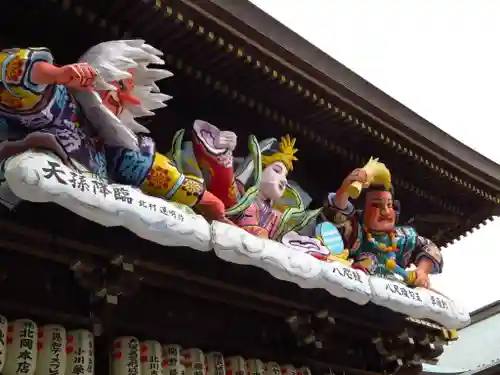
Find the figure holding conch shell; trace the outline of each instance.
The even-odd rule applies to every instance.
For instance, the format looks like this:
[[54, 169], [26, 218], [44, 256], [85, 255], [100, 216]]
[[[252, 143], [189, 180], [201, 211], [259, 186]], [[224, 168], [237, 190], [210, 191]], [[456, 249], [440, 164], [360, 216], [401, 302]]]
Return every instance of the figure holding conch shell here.
[[[441, 251], [432, 241], [418, 235], [413, 227], [396, 225], [399, 217], [399, 202], [394, 199], [394, 192], [391, 182], [391, 175], [389, 169], [377, 159], [370, 158], [369, 162], [362, 168], [354, 170], [346, 177], [338, 190], [334, 193], [329, 193], [323, 213], [325, 218], [337, 226], [342, 234], [345, 246], [354, 262], [352, 266], [369, 274], [382, 275], [396, 274], [402, 277], [407, 284], [429, 288], [429, 274], [441, 272], [443, 264]], [[349, 198], [357, 199], [362, 193], [364, 198], [364, 208], [357, 211]], [[417, 268], [412, 271], [405, 270], [413, 263]]]

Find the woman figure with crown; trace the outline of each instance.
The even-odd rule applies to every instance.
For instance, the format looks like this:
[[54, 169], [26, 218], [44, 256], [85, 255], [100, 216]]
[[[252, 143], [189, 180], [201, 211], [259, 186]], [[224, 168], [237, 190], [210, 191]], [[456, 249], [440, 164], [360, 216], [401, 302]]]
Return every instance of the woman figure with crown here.
[[293, 170], [293, 162], [297, 160], [295, 144], [296, 140], [288, 135], [282, 137], [280, 142], [274, 139], [268, 139], [258, 143], [252, 135], [249, 140], [250, 156], [235, 163], [233, 152], [237, 143], [237, 136], [233, 132], [221, 131], [215, 126], [203, 121], [197, 120], [194, 125], [193, 143], [186, 148], [192, 148], [192, 154], [205, 181], [206, 188], [223, 203], [218, 213], [213, 213], [209, 216], [226, 216], [234, 223], [248, 232], [262, 238], [277, 239], [292, 228], [296, 230], [306, 225], [316, 217], [319, 211], [306, 211], [306, 207], [308, 199], [303, 191], [288, 182], [288, 173]]
[[0, 128], [3, 138], [0, 148], [0, 161], [32, 148], [47, 150], [54, 153], [67, 165], [82, 174], [87, 174], [106, 182], [113, 182], [137, 187], [148, 194], [211, 212], [210, 206], [222, 204], [207, 190], [200, 179], [180, 173], [173, 162], [163, 154], [156, 152], [156, 145], [152, 138], [143, 134], [149, 131], [135, 120], [139, 117], [155, 115], [153, 111], [166, 106], [164, 102], [171, 97], [160, 93], [155, 81], [172, 76], [168, 70], [150, 68], [150, 64], [163, 65], [162, 52], [140, 40], [120, 40], [104, 42], [91, 48], [74, 64], [56, 67], [50, 50], [43, 48], [12, 49], [0, 51]]
[[[331, 221], [341, 230], [345, 244], [354, 260], [353, 267], [361, 270], [369, 274], [386, 275], [393, 273], [402, 276], [408, 284], [428, 288], [429, 284], [429, 274], [441, 272], [443, 265], [442, 255], [438, 247], [430, 240], [418, 235], [414, 228], [407, 226], [396, 226], [399, 211], [398, 202], [394, 200], [394, 193], [390, 183], [378, 183], [364, 168], [355, 170], [346, 177], [341, 186], [336, 192], [329, 194], [323, 213], [326, 219]], [[361, 188], [365, 188], [364, 195], [365, 201], [363, 210], [356, 211], [354, 205], [349, 201], [350, 197], [359, 195]], [[414, 271], [405, 271], [412, 263], [417, 267]], [[359, 191], [353, 195], [353, 186], [359, 186]]]

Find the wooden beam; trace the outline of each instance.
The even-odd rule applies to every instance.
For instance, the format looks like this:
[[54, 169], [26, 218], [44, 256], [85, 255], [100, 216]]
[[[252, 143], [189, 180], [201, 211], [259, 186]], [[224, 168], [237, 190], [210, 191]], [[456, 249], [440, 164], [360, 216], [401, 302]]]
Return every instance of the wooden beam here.
[[[121, 235], [122, 241], [116, 244], [116, 249], [112, 250], [106, 247], [83, 243], [79, 241], [15, 223], [12, 217], [10, 221], [0, 219], [0, 228], [3, 232], [3, 245], [15, 251], [19, 251], [61, 262], [69, 265], [78, 260], [100, 265], [104, 261], [112, 259], [121, 253], [133, 260], [138, 272], [144, 272], [145, 279], [158, 285], [159, 277], [168, 278], [182, 282], [187, 293], [200, 295], [207, 299], [214, 298], [220, 300], [220, 296], [227, 296], [227, 300], [258, 311], [266, 310], [268, 313], [284, 315], [293, 311], [312, 312], [327, 309], [337, 318], [349, 324], [356, 325], [383, 332], [398, 332], [402, 326], [408, 325], [403, 316], [387, 309], [371, 305], [361, 310], [352, 302], [336, 298], [323, 291], [305, 290], [288, 283], [276, 280], [262, 271], [252, 267], [246, 267], [246, 271], [254, 274], [266, 281], [262, 287], [269, 289], [270, 285], [281, 291], [282, 297], [235, 284], [238, 280], [230, 272], [240, 272], [242, 266], [238, 266], [219, 260], [212, 254], [201, 253], [185, 248], [180, 249], [170, 248], [167, 253], [163, 247], [148, 243], [148, 253], [140, 250], [147, 242], [126, 231]], [[69, 224], [83, 232], [93, 233], [93, 238], [98, 238], [111, 229], [98, 226], [66, 212], [59, 221]], [[199, 273], [201, 268], [186, 269], [187, 263], [178, 262], [178, 255], [187, 256], [192, 264], [194, 259], [199, 259], [213, 268], [220, 279], [226, 273], [235, 283], [214, 279]], [[287, 290], [294, 296], [295, 300], [282, 298]], [[254, 282], [243, 280], [247, 285], [258, 286], [256, 278]], [[51, 213], [38, 209], [40, 216], [45, 217]], [[200, 288], [207, 292], [200, 294]], [[57, 224], [57, 232], [62, 230]], [[159, 276], [151, 277], [154, 273]], [[89, 225], [86, 229], [83, 224]]]

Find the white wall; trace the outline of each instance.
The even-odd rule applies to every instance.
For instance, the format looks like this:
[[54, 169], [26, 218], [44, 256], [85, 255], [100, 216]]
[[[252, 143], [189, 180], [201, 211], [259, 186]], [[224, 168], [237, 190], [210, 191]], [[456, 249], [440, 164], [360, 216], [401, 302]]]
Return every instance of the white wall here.
[[439, 361], [438, 366], [428, 366], [425, 371], [447, 372], [451, 372], [456, 369], [461, 370], [474, 370], [488, 365], [494, 362], [500, 361], [500, 313], [459, 331], [459, 340], [446, 347], [444, 352]]

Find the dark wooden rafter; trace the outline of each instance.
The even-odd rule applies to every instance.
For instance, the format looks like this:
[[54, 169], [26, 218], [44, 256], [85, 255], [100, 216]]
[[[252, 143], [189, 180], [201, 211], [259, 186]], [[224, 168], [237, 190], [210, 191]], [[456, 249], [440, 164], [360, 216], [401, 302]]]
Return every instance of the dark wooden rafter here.
[[[102, 227], [70, 213], [54, 205], [43, 205], [43, 209], [38, 208], [27, 221], [28, 213], [34, 210], [32, 204], [26, 204], [16, 214], [6, 213], [0, 221], [0, 227], [3, 234], [0, 246], [10, 250], [51, 260], [71, 267], [78, 261], [87, 265], [91, 268], [99, 267], [121, 255], [131, 259], [142, 282], [153, 286], [171, 289], [209, 301], [239, 306], [239, 308], [285, 319], [293, 312], [309, 314], [322, 310], [332, 311], [333, 316], [347, 326], [363, 326], [367, 332], [397, 332], [407, 325], [405, 316], [374, 305], [353, 317], [351, 311], [355, 304], [346, 300], [335, 298], [323, 291], [302, 289], [291, 283], [278, 281], [266, 273], [253, 267], [246, 267], [224, 262], [211, 254], [192, 250], [188, 248], [167, 248], [144, 241], [124, 229]], [[56, 216], [64, 219], [53, 223], [43, 222], [43, 217]], [[432, 325], [427, 327], [440, 331], [441, 327]], [[59, 233], [67, 233], [64, 237]], [[92, 233], [91, 239], [87, 236]]]
[[[122, 254], [132, 259], [137, 273], [144, 283], [169, 289], [174, 289], [185, 294], [198, 296], [209, 301], [239, 306], [250, 311], [256, 311], [285, 319], [293, 311], [308, 313], [335, 306], [334, 310], [338, 312], [336, 318], [355, 325], [361, 324], [368, 329], [389, 332], [400, 328], [396, 326], [385, 326], [385, 320], [378, 323], [373, 319], [375, 315], [369, 313], [361, 323], [357, 318], [350, 317], [348, 312], [353, 305], [349, 301], [339, 300], [333, 302], [332, 297], [327, 294], [296, 288], [292, 284], [279, 282], [274, 286], [258, 279], [267, 277], [271, 280], [271, 276], [252, 268], [246, 273], [244, 267], [230, 264], [219, 260], [210, 253], [201, 253], [187, 248], [169, 249], [166, 255], [163, 247], [152, 244], [145, 248], [144, 240], [136, 239], [134, 234], [119, 230], [123, 239], [114, 242], [113, 248], [107, 248], [101, 245], [98, 240], [102, 234], [116, 229], [101, 228], [94, 224], [84, 226], [85, 220], [68, 214], [62, 214], [67, 218], [68, 228], [74, 225], [80, 228], [83, 232], [92, 231], [94, 243], [84, 242], [77, 238], [70, 238], [56, 235], [56, 229], [45, 228], [37, 228], [33, 225], [21, 225], [11, 221], [0, 220], [3, 236], [0, 242], [0, 246], [7, 249], [49, 260], [72, 267], [78, 260], [91, 268], [99, 267]], [[199, 268], [202, 260], [218, 277], [211, 278], [205, 266], [201, 274]], [[394, 313], [392, 318], [404, 325], [404, 316]], [[182, 254], [187, 261], [178, 260]], [[178, 286], [176, 280], [182, 280], [182, 284]]]
[[[442, 175], [477, 192], [488, 199], [492, 199], [479, 191], [480, 189], [468, 184], [453, 174], [430, 162], [410, 148], [405, 148], [397, 142], [353, 115], [341, 109], [306, 87], [312, 83], [319, 87], [324, 86], [321, 82], [307, 76], [300, 82], [293, 81], [279, 71], [279, 66], [293, 70], [293, 66], [277, 56], [271, 51], [265, 49], [225, 23], [223, 27], [240, 39], [240, 47], [229, 44], [225, 51], [237, 59], [253, 66], [255, 70], [268, 77], [271, 81], [287, 87], [296, 91], [297, 95], [310, 101], [325, 112], [329, 119], [336, 119], [339, 112], [342, 120], [349, 124], [359, 126], [361, 131], [366, 133], [415, 160], [420, 162]], [[199, 34], [208, 35], [204, 40], [219, 48], [224, 49], [225, 43], [223, 39], [201, 25], [197, 25], [185, 15], [176, 9], [173, 1], [157, 1], [155, 5], [163, 8], [166, 18], [175, 18], [179, 23], [184, 21], [190, 30], [195, 30]], [[183, 2], [213, 21], [220, 25], [224, 22], [204, 10], [204, 8], [213, 8], [202, 3], [185, 0]], [[275, 66], [271, 66], [251, 55], [252, 50], [258, 50], [263, 53], [270, 55], [273, 59]], [[318, 111], [313, 117], [320, 116], [322, 112]], [[328, 90], [334, 97], [334, 93]], [[382, 119], [376, 119], [378, 123]]]
[[[205, 348], [221, 350], [229, 354], [239, 350], [246, 355], [265, 359], [271, 355], [283, 356], [285, 362], [289, 361], [291, 353], [296, 351], [295, 360], [307, 355], [308, 351], [297, 351], [293, 338], [286, 327], [285, 317], [291, 306], [304, 309], [300, 304], [222, 283], [217, 288], [205, 282], [212, 281], [176, 268], [181, 277], [169, 277], [165, 267], [160, 271], [154, 272], [136, 264], [136, 272], [141, 279], [141, 292], [138, 296], [121, 297], [117, 307], [113, 307], [113, 316], [122, 318], [113, 318], [113, 333], [136, 334], [146, 338], [154, 332], [154, 338], [179, 342], [186, 345], [196, 345]], [[76, 260], [98, 268], [114, 255], [104, 249], [63, 239], [52, 238], [48, 245], [52, 250], [51, 261], [57, 260], [59, 267], [38, 257], [50, 257], [51, 253], [45, 243], [49, 238], [46, 233], [29, 230], [22, 241], [3, 240], [0, 244], [2, 251], [0, 255], [0, 280], [8, 281], [0, 284], [0, 290], [3, 296], [0, 308], [2, 312], [26, 313], [47, 318], [61, 318], [61, 322], [83, 325], [90, 328], [96, 323], [96, 319], [84, 320], [76, 315], [94, 311], [85, 293], [68, 290], [70, 269]], [[345, 353], [348, 348], [367, 345], [367, 350], [372, 350], [369, 338], [379, 332], [375, 325], [368, 323], [365, 330], [356, 330], [357, 324], [355, 319], [351, 324], [339, 317], [339, 324], [334, 331], [343, 336], [350, 331], [349, 340], [344, 340], [341, 347], [335, 346], [328, 348], [336, 352], [328, 355], [328, 363], [334, 363], [343, 370], [361, 359], [352, 357], [362, 353], [358, 351], [351, 354]], [[309, 353], [312, 357], [301, 364], [309, 364], [321, 360], [323, 353]], [[23, 287], [35, 296], [26, 300]], [[26, 257], [17, 260], [17, 254], [30, 255], [29, 262]], [[235, 292], [227, 293], [235, 289], [252, 296], [248, 297]], [[279, 347], [286, 348], [286, 352], [276, 351]], [[213, 291], [220, 296], [215, 299]], [[281, 307], [272, 309], [271, 305]], [[196, 278], [197, 282], [188, 281]], [[245, 298], [248, 302], [240, 303]], [[138, 305], [137, 298], [142, 302]]]
[[[136, 273], [144, 284], [203, 299], [209, 302], [231, 305], [250, 312], [253, 311], [282, 319], [289, 317], [292, 312], [309, 314], [324, 310], [330, 311], [333, 317], [338, 320], [340, 332], [362, 326], [364, 330], [357, 332], [362, 336], [371, 337], [374, 333], [395, 334], [407, 326], [407, 319], [402, 315], [374, 305], [359, 311], [356, 315], [352, 315], [352, 310], [356, 305], [347, 300], [335, 298], [323, 291], [301, 289], [290, 283], [278, 281], [266, 273], [253, 267], [246, 267], [224, 262], [210, 253], [196, 251], [186, 248], [168, 248], [148, 243], [125, 230], [116, 228], [105, 228], [74, 215], [56, 206], [46, 204], [27, 220], [27, 213], [33, 212], [33, 205], [26, 204], [16, 214], [8, 213], [0, 221], [3, 236], [0, 246], [10, 250], [54, 261], [72, 267], [78, 262], [85, 264], [87, 268], [98, 268], [122, 254], [134, 264]], [[412, 320], [412, 326], [439, 331], [443, 328], [439, 325]], [[47, 216], [64, 218], [62, 222], [45, 223], [42, 219]], [[87, 233], [92, 233], [92, 237], [88, 238]], [[68, 233], [64, 237], [59, 233]]]
[[[239, 38], [242, 46], [228, 51], [238, 58], [250, 63], [254, 61], [255, 67], [274, 81], [278, 81], [285, 85], [288, 81], [288, 86], [294, 89], [298, 94], [321, 108], [335, 111], [339, 109], [331, 104], [319, 94], [315, 93], [314, 89], [322, 89], [331, 94], [330, 97], [339, 97], [338, 93], [327, 87], [325, 83], [318, 80], [280, 56], [276, 51], [285, 47], [277, 44], [274, 51], [260, 44], [246, 35], [241, 30], [247, 30], [251, 27], [249, 24], [234, 26], [237, 17], [242, 16], [240, 12], [244, 9], [265, 18], [266, 24], [272, 18], [246, 1], [235, 4], [225, 0], [213, 0], [205, 2], [198, 2], [190, 0], [181, 0], [181, 2], [201, 13], [211, 21], [223, 27], [231, 33]], [[468, 188], [487, 199], [493, 200], [494, 197], [489, 197], [486, 192], [481, 192], [480, 189], [454, 175], [451, 171], [446, 171], [438, 165], [434, 165], [422, 155], [410, 148], [406, 149], [382, 133], [377, 125], [383, 124], [397, 133], [398, 129], [392, 127], [383, 120], [365, 111], [366, 116], [372, 116], [372, 123], [377, 129], [372, 128], [356, 116], [345, 112], [345, 121], [360, 127], [364, 131], [385, 144], [395, 148], [412, 159], [421, 163], [433, 170], [455, 182]], [[286, 76], [280, 73], [278, 67], [293, 71], [302, 76], [303, 80], [299, 82], [289, 82]], [[258, 51], [272, 58], [273, 66], [264, 65], [250, 55], [253, 51]], [[174, 6], [172, 1], [161, 0], [156, 2], [156, 6], [166, 9]], [[498, 183], [493, 185], [489, 182], [483, 181], [498, 192]], [[228, 12], [233, 16], [232, 25], [227, 16]], [[351, 106], [362, 110], [356, 103], [350, 102]], [[431, 153], [427, 146], [420, 144], [419, 146]], [[284, 29], [277, 21], [272, 20], [275, 25]], [[443, 159], [444, 155], [433, 154], [439, 159]], [[287, 37], [294, 33], [287, 29]], [[418, 146], [418, 141], [413, 139], [414, 144]], [[167, 15], [175, 13], [171, 9]], [[455, 168], [460, 169], [460, 165], [454, 165]], [[269, 40], [268, 46], [273, 43]], [[254, 30], [254, 34], [259, 30]], [[309, 90], [307, 85], [311, 86]]]
[[[246, 269], [253, 274], [253, 283], [234, 276], [243, 273], [245, 267], [233, 265], [217, 259], [210, 253], [202, 253], [186, 248], [170, 248], [166, 252], [164, 247], [150, 244], [123, 230], [103, 228], [55, 207], [59, 218], [64, 218], [64, 225], [41, 223], [40, 219], [54, 213], [46, 210], [47, 203], [24, 225], [15, 223], [20, 218], [26, 218], [26, 212], [33, 212], [33, 204], [14, 215], [8, 214], [9, 221], [0, 220], [3, 235], [0, 241], [0, 288], [7, 309], [21, 310], [20, 299], [25, 294], [11, 284], [3, 285], [1, 280], [24, 279], [25, 287], [38, 297], [29, 300], [30, 307], [24, 306], [25, 310], [37, 316], [42, 312], [47, 315], [48, 306], [63, 309], [53, 316], [68, 319], [73, 315], [96, 310], [84, 294], [76, 295], [71, 292], [56, 292], [71, 282], [65, 281], [77, 264], [89, 270], [105, 267], [121, 256], [132, 262], [135, 274], [140, 281], [141, 293], [135, 297], [127, 294], [119, 297], [118, 307], [112, 309], [112, 316], [129, 316], [126, 320], [118, 319], [112, 332], [117, 334], [123, 326], [131, 333], [145, 337], [158, 327], [151, 328], [147, 322], [166, 320], [198, 332], [195, 324], [209, 325], [204, 334], [190, 334], [195, 339], [188, 344], [231, 352], [238, 347], [229, 338], [214, 348], [214, 335], [222, 339], [221, 331], [235, 331], [243, 323], [250, 331], [244, 334], [249, 346], [241, 349], [245, 355], [264, 357], [255, 347], [267, 350], [268, 354], [288, 356], [295, 351], [295, 340], [285, 328], [287, 319], [293, 311], [302, 314], [310, 314], [327, 309], [336, 322], [329, 332], [330, 339], [321, 351], [301, 348], [294, 357], [305, 359], [301, 363], [326, 369], [328, 363], [336, 363], [330, 367], [348, 372], [363, 362], [359, 355], [370, 357], [374, 355], [373, 337], [397, 337], [409, 327], [415, 335], [425, 336], [429, 334], [441, 336], [442, 327], [417, 321], [408, 321], [405, 317], [385, 309], [371, 305], [352, 313], [355, 304], [334, 298], [320, 291], [298, 290], [291, 284], [275, 280], [252, 267]], [[162, 330], [166, 339], [188, 340], [185, 332], [166, 324]], [[100, 245], [102, 235], [110, 236], [111, 231], [114, 245], [111, 249]], [[175, 301], [171, 308], [167, 301], [165, 309], [158, 309], [158, 299]], [[64, 307], [55, 307], [54, 298], [59, 301], [79, 301]], [[84, 243], [78, 236], [87, 238], [86, 233], [92, 233], [93, 243]], [[286, 344], [286, 353], [274, 354], [273, 348], [281, 347]], [[97, 322], [98, 313], [84, 325], [90, 327]], [[217, 280], [207, 275], [207, 267], [219, 276]], [[262, 332], [262, 344], [255, 344], [259, 337], [252, 335], [256, 332]], [[18, 255], [31, 257], [29, 262], [24, 259], [12, 262]], [[41, 298], [47, 287], [52, 296]], [[190, 258], [189, 262], [182, 262], [181, 253]], [[60, 237], [61, 231], [73, 237]], [[160, 314], [156, 317], [150, 314], [153, 310]], [[148, 312], [148, 319], [144, 318], [141, 312]], [[36, 228], [35, 221], [44, 228]], [[60, 265], [49, 265], [48, 260]], [[138, 306], [136, 298], [142, 300]], [[5, 304], [0, 303], [0, 310]]]
[[[255, 108], [257, 113], [266, 117], [283, 126], [286, 130], [299, 133], [316, 143], [321, 147], [328, 151], [349, 159], [355, 165], [363, 165], [369, 159], [362, 159], [359, 155], [354, 153], [346, 148], [335, 144], [322, 137], [314, 131], [304, 127], [300, 124], [288, 119], [278, 112], [267, 107], [263, 103], [236, 90], [227, 85], [223, 82], [216, 80], [209, 75], [205, 75], [202, 71], [196, 70], [190, 65], [172, 55], [167, 55], [166, 59], [167, 64], [180, 70], [187, 75], [194, 74], [196, 78], [202, 83], [222, 93], [227, 95], [237, 104], [246, 105], [250, 108]], [[395, 177], [394, 184], [399, 188], [404, 189], [424, 198], [436, 204], [443, 209], [453, 214], [460, 215], [464, 215], [461, 209], [435, 196], [430, 194], [409, 182], [403, 179]], [[341, 111], [339, 110], [340, 116], [343, 116]]]
[[[168, 343], [177, 343], [187, 347], [196, 345], [206, 350], [221, 350], [227, 355], [243, 354], [271, 360], [280, 358], [284, 364], [291, 359], [283, 349], [294, 351], [296, 365], [315, 363], [314, 353], [298, 352], [291, 335], [284, 320], [269, 315], [246, 311], [230, 305], [225, 309], [221, 309], [219, 303], [209, 303], [205, 300], [176, 293], [172, 294], [144, 285], [139, 295], [122, 298], [119, 304], [113, 307], [113, 316], [112, 327], [108, 324], [103, 332], [106, 339], [112, 339], [111, 335], [136, 335], [143, 339], [156, 339]], [[73, 282], [68, 268], [11, 253], [3, 249], [0, 255], [2, 274], [6, 276], [0, 281], [0, 290], [2, 297], [0, 304], [0, 312], [12, 319], [28, 315], [41, 324], [58, 322], [69, 328], [87, 328], [95, 331], [100, 337], [96, 324], [102, 324], [94, 306], [90, 303], [89, 293]], [[336, 366], [349, 366], [355, 358], [335, 358]], [[88, 311], [95, 313], [89, 316]]]

